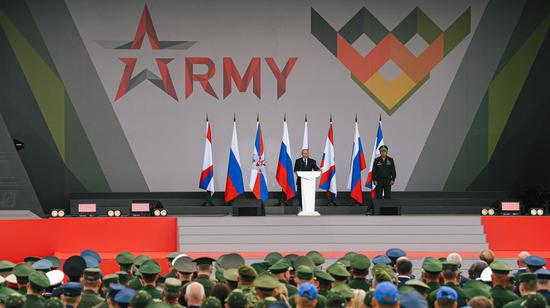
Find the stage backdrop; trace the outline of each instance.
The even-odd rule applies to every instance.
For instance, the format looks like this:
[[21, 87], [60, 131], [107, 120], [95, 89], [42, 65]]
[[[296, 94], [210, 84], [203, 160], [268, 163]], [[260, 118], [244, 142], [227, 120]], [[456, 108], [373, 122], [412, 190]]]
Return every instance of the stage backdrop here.
[[[423, 191], [514, 190], [527, 185], [550, 185], [549, 69], [550, 42], [548, 38], [550, 2], [535, 0], [334, 1], [258, 0], [221, 1], [203, 0], [118, 1], [104, 0], [3, 1], [0, 6], [0, 113], [11, 137], [25, 142], [25, 148], [9, 159], [22, 162], [3, 169], [3, 175], [14, 180], [2, 184], [2, 200], [30, 182], [38, 199], [46, 209], [59, 206], [71, 192], [198, 191], [207, 113], [212, 124], [213, 154], [216, 191], [224, 190], [233, 117], [236, 113], [244, 181], [248, 184], [257, 114], [262, 124], [270, 190], [280, 190], [274, 178], [282, 133], [283, 115], [288, 119], [292, 155], [298, 157], [301, 146], [305, 113], [309, 122], [310, 155], [320, 162], [331, 114], [333, 118], [337, 185], [345, 191], [349, 172], [356, 113], [367, 163], [370, 159], [378, 118], [382, 116], [384, 139], [397, 165], [396, 190]], [[15, 202], [0, 202], [3, 208], [11, 208]], [[6, 137], [3, 146], [11, 147]]]

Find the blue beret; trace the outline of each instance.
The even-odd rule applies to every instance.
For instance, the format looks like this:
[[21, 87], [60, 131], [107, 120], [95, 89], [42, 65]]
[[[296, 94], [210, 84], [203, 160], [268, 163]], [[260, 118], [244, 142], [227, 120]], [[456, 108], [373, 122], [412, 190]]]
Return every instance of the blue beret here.
[[49, 260], [45, 259], [41, 259], [32, 264], [32, 268], [36, 270], [47, 271], [53, 267], [53, 263]]
[[403, 250], [399, 248], [391, 248], [386, 251], [386, 256], [391, 259], [397, 259], [401, 257], [406, 256], [406, 252]]
[[86, 265], [86, 268], [98, 268], [99, 264], [99, 263], [95, 257], [87, 255], [82, 257], [85, 261]]
[[543, 267], [548, 262], [542, 258], [538, 256], [530, 256], [526, 257], [524, 262], [530, 267]]
[[126, 288], [125, 287], [125, 286], [121, 284], [115, 283], [117, 284], [110, 284], [109, 287], [108, 295], [110, 298], [114, 298], [118, 292]]
[[83, 257], [88, 256], [90, 256], [97, 260], [98, 264], [99, 263], [101, 262], [101, 258], [98, 252], [97, 252], [93, 250], [87, 249], [88, 250], [83, 250], [80, 255]]
[[391, 260], [386, 256], [382, 255], [377, 255], [379, 256], [375, 256], [372, 260], [372, 263], [375, 265], [380, 263], [388, 265], [391, 264]]
[[82, 286], [80, 283], [76, 282], [69, 282], [62, 286], [63, 295], [71, 297], [76, 297], [81, 295], [82, 291]]
[[129, 304], [136, 291], [130, 288], [125, 288], [121, 290], [115, 295], [114, 300], [117, 304]]

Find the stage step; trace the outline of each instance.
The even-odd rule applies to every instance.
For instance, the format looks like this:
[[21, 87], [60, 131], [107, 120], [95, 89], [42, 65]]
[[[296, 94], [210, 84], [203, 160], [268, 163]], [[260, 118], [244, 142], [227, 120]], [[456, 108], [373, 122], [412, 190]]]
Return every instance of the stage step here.
[[39, 219], [40, 217], [32, 212], [28, 210], [0, 210], [0, 220], [24, 219]]
[[479, 251], [488, 248], [480, 216], [340, 216], [303, 217], [289, 216], [240, 217], [178, 217], [178, 226], [180, 250], [186, 252], [237, 252], [282, 251], [306, 251], [310, 250], [329, 251], [383, 251], [392, 247], [400, 247], [405, 250], [421, 252], [454, 251]]

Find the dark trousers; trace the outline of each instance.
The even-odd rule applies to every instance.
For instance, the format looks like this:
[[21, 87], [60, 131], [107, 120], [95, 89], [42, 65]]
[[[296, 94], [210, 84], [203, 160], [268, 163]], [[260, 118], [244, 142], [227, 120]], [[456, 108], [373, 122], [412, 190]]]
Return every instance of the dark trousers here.
[[387, 178], [385, 179], [378, 179], [377, 181], [378, 185], [376, 185], [375, 189], [376, 199], [391, 199], [391, 184], [390, 186], [391, 179]]

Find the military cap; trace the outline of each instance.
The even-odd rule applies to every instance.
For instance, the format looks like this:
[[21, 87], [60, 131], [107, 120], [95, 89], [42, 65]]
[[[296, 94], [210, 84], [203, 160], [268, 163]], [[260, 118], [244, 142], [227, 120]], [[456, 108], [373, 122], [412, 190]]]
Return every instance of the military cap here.
[[302, 280], [309, 280], [313, 279], [313, 269], [307, 266], [301, 265], [297, 267], [296, 273], [296, 277], [297, 277]]
[[379, 256], [375, 256], [372, 260], [372, 262], [374, 265], [382, 263], [383, 264], [389, 265], [392, 262], [387, 256], [383, 255], [377, 255]]
[[139, 267], [140, 266], [146, 261], [152, 259], [148, 256], [144, 255], [140, 255], [136, 257], [135, 258], [133, 264]]
[[250, 266], [246, 265], [243, 265], [238, 268], [238, 275], [242, 277], [255, 278], [258, 276], [258, 275], [255, 269]]
[[540, 268], [544, 266], [548, 262], [542, 258], [538, 256], [527, 256], [524, 261], [527, 266], [531, 268]]
[[44, 289], [49, 287], [50, 283], [48, 278], [44, 272], [38, 271], [34, 271], [29, 274], [29, 281], [35, 285], [39, 287]]
[[430, 257], [426, 257], [428, 258], [425, 258], [422, 265], [422, 269], [426, 272], [431, 273], [439, 273], [443, 271], [443, 268], [441, 263], [438, 259]]
[[264, 261], [264, 262], [251, 263], [253, 264], [249, 265], [259, 274], [266, 272], [267, 272], [270, 266], [269, 263]]
[[374, 267], [373, 268], [373, 273], [374, 281], [375, 279], [378, 283], [381, 282], [388, 281], [392, 282], [395, 280], [395, 276], [393, 272], [387, 265], [380, 264]]
[[52, 262], [46, 259], [40, 259], [32, 264], [32, 268], [35, 270], [45, 271], [49, 271], [53, 265]]
[[320, 252], [316, 251], [310, 251], [305, 255], [308, 257], [314, 262], [316, 266], [318, 266], [324, 264], [326, 260], [322, 254]]
[[178, 252], [173, 252], [169, 254], [166, 257], [169, 261], [170, 262], [176, 258], [176, 257], [180, 255], [180, 253]]
[[61, 261], [58, 257], [54, 256], [45, 256], [43, 259], [49, 260], [52, 264], [52, 267], [50, 268], [55, 269], [60, 268], [62, 264]]
[[216, 261], [215, 265], [214, 263], [215, 275], [215, 279], [219, 282], [226, 282], [226, 280], [224, 277], [224, 275], [225, 269]]
[[112, 274], [104, 276], [102, 280], [104, 285], [108, 287], [110, 284], [115, 283], [119, 284], [119, 275], [115, 274]]
[[227, 281], [233, 282], [237, 282], [237, 281], [239, 274], [238, 270], [233, 268], [231, 269], [225, 270], [223, 273], [223, 278]]
[[388, 148], [386, 145], [383, 145], [379, 147], [379, 151], [386, 150], [387, 152]]
[[14, 268], [15, 264], [7, 260], [2, 260], [4, 261], [0, 261], [0, 272], [10, 271]]
[[85, 249], [87, 250], [83, 250], [80, 254], [84, 259], [85, 256], [89, 256], [94, 258], [99, 263], [97, 264], [101, 263], [101, 258], [98, 252], [95, 251], [90, 249]]
[[4, 307], [7, 308], [17, 308], [24, 307], [25, 305], [26, 297], [21, 294], [17, 292], [16, 292], [9, 294], [5, 300]]
[[323, 280], [331, 282], [335, 281], [335, 279], [329, 274], [324, 271], [319, 269], [315, 269], [314, 272], [314, 274], [317, 280]]
[[488, 299], [492, 297], [491, 294], [491, 287], [485, 283], [477, 280], [468, 280], [464, 285], [462, 289], [462, 290], [464, 294], [467, 299], [471, 299], [477, 296], [481, 296], [484, 297]]
[[62, 286], [62, 289], [63, 295], [70, 297], [77, 297], [81, 295], [82, 291], [82, 286], [80, 283], [76, 282], [68, 282]]
[[295, 266], [295, 262], [298, 257], [298, 255], [296, 254], [286, 254], [288, 255], [283, 256], [291, 262], [293, 268], [295, 268], [298, 266]]
[[331, 291], [338, 291], [348, 300], [353, 298], [354, 296], [353, 290], [346, 284], [342, 283], [338, 283], [340, 284], [336, 284], [333, 288], [332, 286]]
[[201, 308], [221, 308], [221, 304], [220, 300], [216, 297], [212, 296], [208, 296], [203, 302], [201, 306]]
[[150, 305], [153, 301], [152, 295], [150, 295], [147, 291], [143, 290], [138, 290], [131, 299], [130, 304], [131, 308], [139, 308], [150, 307], [147, 305]]
[[405, 256], [406, 256], [406, 252], [403, 250], [399, 248], [391, 248], [386, 251], [386, 256], [392, 260], [394, 262], [399, 258]]
[[518, 278], [520, 282], [524, 283], [532, 281], [536, 281], [537, 279], [537, 274], [533, 273], [523, 273], [519, 275]]
[[268, 270], [274, 273], [280, 273], [288, 271], [291, 266], [291, 264], [289, 260], [284, 258], [281, 258], [268, 268]]
[[16, 264], [13, 269], [12, 272], [16, 277], [28, 277], [33, 271], [32, 267], [29, 264], [25, 263], [18, 263], [20, 264]]
[[522, 304], [520, 305], [523, 307], [548, 307], [548, 303], [547, 303], [545, 298], [542, 294], [538, 293], [533, 293], [525, 296], [525, 298]]
[[196, 258], [192, 261], [194, 262], [198, 265], [212, 265], [213, 262], [217, 260], [214, 259], [209, 257], [198, 257], [200, 258]]
[[84, 279], [88, 281], [97, 281], [101, 278], [102, 274], [101, 270], [97, 268], [86, 268], [84, 271]]
[[16, 285], [17, 283], [17, 278], [13, 273], [5, 277], [5, 282], [10, 283]]
[[123, 251], [116, 255], [116, 262], [120, 265], [131, 265], [133, 264], [135, 260], [135, 256], [129, 252], [127, 251]]
[[119, 271], [115, 273], [118, 277], [119, 281], [120, 284], [124, 284], [129, 281], [131, 277], [130, 276], [126, 271]]
[[181, 287], [182, 287], [182, 284], [180, 280], [175, 278], [167, 278], [164, 283], [164, 289], [163, 289], [166, 296], [169, 297], [174, 298], [179, 296]]
[[486, 267], [482, 272], [480, 276], [480, 280], [484, 282], [492, 282], [492, 269], [490, 267]]
[[242, 256], [236, 253], [231, 253], [223, 256], [223, 258], [217, 262], [225, 269], [234, 268], [238, 268], [243, 265], [245, 264], [245, 262]]
[[332, 289], [327, 293], [326, 300], [326, 307], [338, 307], [343, 308], [347, 306], [348, 301], [341, 291], [337, 290], [332, 290]]
[[115, 295], [114, 300], [117, 304], [126, 304], [126, 305], [130, 304], [130, 302], [136, 291], [130, 288], [125, 288], [121, 290]]
[[67, 276], [72, 277], [78, 277], [82, 276], [83, 272], [86, 267], [86, 261], [80, 256], [72, 256], [67, 259], [63, 265], [63, 271]]
[[539, 279], [546, 280], [550, 280], [550, 270], [543, 268], [539, 269], [535, 272], [537, 274], [537, 278]]
[[346, 267], [346, 268], [350, 268], [351, 267], [350, 260], [348, 258], [344, 257], [341, 258], [336, 260], [336, 263], [339, 263]]
[[271, 265], [275, 264], [278, 261], [284, 257], [278, 252], [270, 252], [264, 257], [264, 261], [268, 262]]
[[235, 289], [229, 294], [225, 300], [225, 302], [229, 307], [236, 308], [243, 308], [247, 306], [248, 305], [248, 301], [245, 294], [239, 289]]
[[427, 284], [419, 280], [415, 279], [411, 279], [405, 282], [406, 287], [407, 286], [409, 286], [417, 288], [424, 290], [429, 290], [430, 288]]
[[332, 276], [345, 277], [350, 277], [350, 274], [344, 266], [338, 263], [335, 263], [333, 264], [327, 268], [327, 272]]
[[254, 286], [258, 288], [265, 289], [273, 289], [277, 288], [280, 284], [280, 283], [274, 275], [270, 273], [262, 273], [255, 278], [254, 282]]
[[86, 265], [86, 268], [97, 268], [99, 267], [99, 263], [95, 257], [88, 255], [86, 255], [82, 257], [85, 261]]
[[124, 289], [125, 287], [125, 286], [121, 284], [113, 283], [114, 284], [110, 284], [109, 287], [108, 295], [110, 298], [114, 298], [118, 292]]
[[150, 259], [146, 261], [140, 266], [139, 270], [141, 274], [150, 274], [152, 275], [159, 274], [161, 270], [160, 266], [157, 261]]
[[24, 258], [24, 262], [28, 263], [32, 263], [31, 264], [41, 259], [40, 257], [34, 256], [28, 256]]
[[294, 264], [294, 266], [293, 266], [295, 269], [301, 265], [304, 265], [315, 269], [316, 265], [309, 257], [305, 256], [299, 256], [295, 259]]
[[299, 286], [298, 291], [298, 296], [306, 298], [310, 300], [314, 300], [317, 299], [318, 291], [316, 287], [313, 284], [309, 283], [304, 283]]
[[196, 271], [196, 268], [197, 264], [193, 262], [191, 258], [186, 256], [182, 256], [173, 260], [173, 265], [175, 270], [179, 272], [186, 273], [192, 273]]
[[443, 271], [445, 271], [449, 270], [454, 272], [458, 272], [459, 270], [459, 268], [458, 263], [454, 262], [444, 261], [446, 262], [442, 262], [442, 267]]
[[343, 257], [343, 258], [349, 259], [354, 256], [358, 254], [358, 253], [351, 251], [347, 252]]
[[381, 304], [395, 304], [399, 299], [399, 294], [396, 286], [393, 284], [389, 282], [382, 282], [378, 284], [377, 284], [375, 289], [373, 293], [373, 297]]
[[492, 272], [499, 274], [508, 274], [512, 269], [506, 262], [496, 260], [498, 261], [494, 261], [488, 266], [491, 268]]
[[45, 307], [48, 308], [65, 308], [65, 306], [63, 302], [58, 298], [54, 296], [53, 296], [45, 302]]
[[458, 300], [458, 296], [457, 292], [453, 289], [447, 286], [443, 286], [437, 291], [436, 296], [436, 298], [437, 300], [442, 299], [446, 299], [451, 300], [456, 302]]
[[361, 254], [357, 254], [357, 255], [351, 257], [350, 260], [350, 264], [353, 269], [360, 270], [365, 270], [369, 268], [371, 264], [371, 263], [370, 259], [366, 256]]
[[65, 275], [61, 270], [53, 270], [48, 272], [47, 271], [46, 275], [49, 281], [50, 285], [50, 286], [54, 286], [58, 285], [62, 283]]

